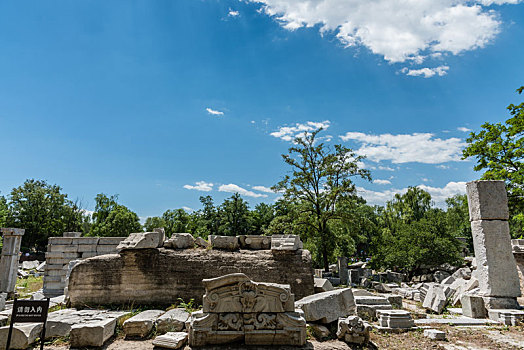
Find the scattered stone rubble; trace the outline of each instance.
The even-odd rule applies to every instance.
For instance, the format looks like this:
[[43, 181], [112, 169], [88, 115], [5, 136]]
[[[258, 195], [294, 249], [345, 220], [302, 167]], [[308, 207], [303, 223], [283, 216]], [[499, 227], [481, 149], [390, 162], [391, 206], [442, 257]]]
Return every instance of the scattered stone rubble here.
[[337, 338], [344, 341], [348, 343], [356, 344], [360, 344], [360, 345], [368, 343], [370, 338], [370, 332], [371, 326], [367, 323], [357, 316], [349, 316], [346, 318], [339, 318], [338, 323], [337, 334]]
[[295, 306], [303, 310], [307, 322], [319, 322], [325, 324], [336, 321], [341, 317], [347, 317], [355, 312], [355, 302], [351, 288], [346, 288], [342, 289], [337, 289], [312, 295], [299, 300], [295, 304]]

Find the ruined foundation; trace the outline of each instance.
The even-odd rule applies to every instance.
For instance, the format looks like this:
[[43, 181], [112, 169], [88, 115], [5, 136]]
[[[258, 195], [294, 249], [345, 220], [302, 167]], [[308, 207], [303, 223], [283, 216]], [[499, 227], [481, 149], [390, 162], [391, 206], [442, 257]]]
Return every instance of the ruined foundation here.
[[171, 305], [181, 298], [187, 302], [192, 299], [201, 304], [205, 290], [201, 280], [213, 278], [233, 273], [244, 273], [254, 280], [291, 285], [291, 292], [299, 299], [314, 293], [313, 273], [310, 254], [308, 250], [283, 251], [261, 250], [242, 250], [233, 252], [216, 250], [196, 249], [175, 250], [161, 248], [155, 249], [124, 250], [119, 254], [104, 255], [87, 259], [81, 262], [72, 270], [69, 280], [69, 298], [72, 306], [120, 304]]

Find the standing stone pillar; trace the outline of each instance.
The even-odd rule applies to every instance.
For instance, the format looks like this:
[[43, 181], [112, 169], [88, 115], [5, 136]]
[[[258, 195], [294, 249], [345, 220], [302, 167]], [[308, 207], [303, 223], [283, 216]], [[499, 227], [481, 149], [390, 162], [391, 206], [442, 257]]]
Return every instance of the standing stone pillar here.
[[0, 229], [3, 234], [3, 244], [0, 261], [0, 292], [5, 292], [10, 294], [14, 292], [17, 278], [19, 257], [20, 248], [22, 237], [25, 233], [25, 229], [11, 228], [2, 228]]
[[511, 240], [508, 221], [509, 215], [506, 190], [504, 181], [475, 181], [467, 183], [467, 193], [474, 248], [477, 265], [480, 293], [483, 297], [486, 309], [508, 309], [519, 308], [516, 298], [521, 295], [516, 263], [512, 253]]
[[337, 260], [340, 283], [344, 285], [348, 285], [349, 283], [348, 262], [348, 258], [346, 257], [338, 257], [338, 262]]

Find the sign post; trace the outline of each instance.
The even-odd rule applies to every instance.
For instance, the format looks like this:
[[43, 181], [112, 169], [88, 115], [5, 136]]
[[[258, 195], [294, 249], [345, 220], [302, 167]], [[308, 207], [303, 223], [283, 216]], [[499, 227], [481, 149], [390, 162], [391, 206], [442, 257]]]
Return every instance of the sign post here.
[[14, 300], [10, 325], [6, 346], [6, 350], [10, 350], [10, 346], [13, 328], [14, 323], [36, 323], [43, 322], [43, 326], [40, 339], [41, 345], [39, 350], [43, 350], [45, 337], [46, 325], [50, 299], [42, 300], [19, 300], [15, 298]]

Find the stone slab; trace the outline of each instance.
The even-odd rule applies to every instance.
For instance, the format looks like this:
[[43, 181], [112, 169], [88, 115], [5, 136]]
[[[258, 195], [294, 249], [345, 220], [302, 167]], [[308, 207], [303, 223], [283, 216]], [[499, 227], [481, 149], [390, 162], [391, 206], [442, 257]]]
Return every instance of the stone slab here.
[[271, 238], [271, 250], [295, 250], [302, 249], [302, 243], [299, 236], [293, 235], [273, 235]]
[[296, 307], [303, 310], [307, 322], [312, 322], [317, 321], [321, 323], [330, 323], [335, 321], [342, 317], [347, 317], [355, 312], [355, 302], [351, 288], [344, 288], [312, 295], [299, 300], [295, 303]]
[[184, 249], [193, 248], [195, 244], [195, 240], [193, 236], [189, 233], [173, 233], [171, 237], [167, 240], [164, 246], [168, 248], [180, 249]]
[[189, 313], [184, 310], [179, 308], [169, 310], [162, 315], [156, 320], [156, 332], [159, 334], [170, 332], [179, 332], [183, 330], [186, 322], [189, 318]]
[[247, 235], [241, 235], [239, 238], [240, 249], [251, 249], [255, 250], [266, 249], [271, 249], [271, 236]]
[[101, 347], [110, 338], [114, 335], [117, 322], [117, 318], [110, 318], [86, 323], [76, 324], [71, 327], [70, 334], [70, 347]]
[[315, 276], [314, 281], [314, 287], [315, 293], [319, 293], [329, 291], [334, 290], [334, 288], [330, 282], [329, 281], [329, 280], [321, 278], [316, 278]]
[[475, 318], [484, 318], [487, 316], [483, 298], [479, 296], [467, 295], [463, 295], [460, 300], [461, 300], [462, 310], [463, 315], [468, 317]]
[[171, 349], [178, 349], [184, 347], [187, 342], [188, 334], [184, 332], [169, 332], [164, 335], [158, 336], [153, 340], [152, 344], [157, 347]]
[[414, 320], [416, 326], [420, 326], [425, 325], [434, 325], [445, 324], [459, 326], [474, 326], [493, 325], [499, 323], [488, 319], [478, 319], [463, 317], [459, 317], [457, 318], [432, 318], [418, 319]]
[[[35, 342], [37, 338], [41, 335], [43, 325], [40, 323], [23, 323], [19, 324], [14, 324], [10, 348], [13, 349], [27, 349], [29, 345]], [[8, 338], [9, 326], [5, 326], [0, 328], [0, 349], [3, 350], [6, 348], [7, 338]]]
[[125, 334], [127, 338], [144, 338], [152, 331], [157, 319], [166, 312], [162, 310], [146, 310], [130, 318], [123, 323], [123, 329]]
[[218, 249], [229, 250], [231, 251], [239, 249], [240, 246], [238, 237], [234, 236], [226, 236], [210, 235], [209, 238], [210, 243], [213, 249]]
[[81, 245], [97, 245], [99, 241], [100, 238], [98, 237], [75, 237], [77, 238], [72, 238], [72, 244]]
[[443, 331], [438, 330], [434, 329], [425, 329], [424, 332], [424, 336], [428, 338], [433, 340], [437, 340], [441, 341], [446, 340], [446, 333]]

